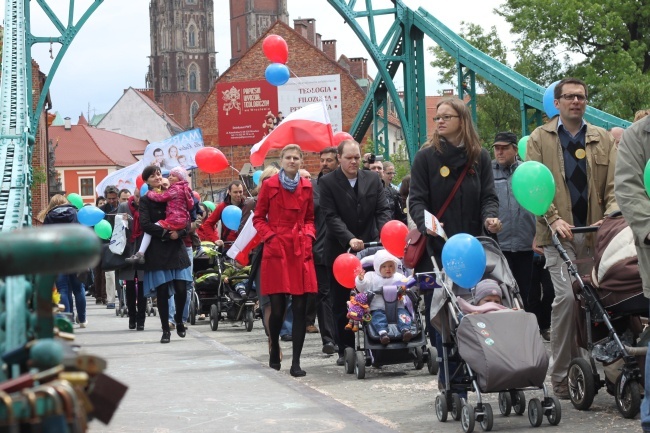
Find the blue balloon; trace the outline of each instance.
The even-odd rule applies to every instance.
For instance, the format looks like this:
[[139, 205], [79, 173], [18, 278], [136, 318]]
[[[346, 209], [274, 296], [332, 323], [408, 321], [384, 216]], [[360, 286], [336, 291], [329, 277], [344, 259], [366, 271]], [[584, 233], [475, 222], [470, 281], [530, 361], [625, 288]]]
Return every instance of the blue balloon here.
[[289, 68], [285, 65], [280, 63], [273, 63], [268, 65], [265, 71], [265, 77], [267, 81], [271, 84], [275, 86], [280, 86], [285, 84], [289, 80], [290, 76]]
[[255, 185], [259, 185], [261, 176], [263, 172], [260, 170], [258, 170], [254, 172], [252, 176], [252, 179]]
[[238, 231], [241, 220], [242, 214], [242, 210], [238, 207], [234, 205], [230, 205], [225, 207], [223, 211], [222, 210], [221, 220], [224, 225], [231, 230]]
[[486, 265], [486, 256], [485, 251], [479, 240], [469, 234], [461, 233], [453, 236], [445, 243], [442, 253], [442, 260], [445, 273], [449, 276], [454, 283], [463, 288], [468, 289], [472, 288], [480, 281], [484, 274]]
[[95, 206], [84, 206], [78, 211], [77, 216], [78, 222], [86, 226], [90, 227], [94, 226], [104, 219], [105, 214], [102, 210]]
[[553, 83], [545, 90], [543, 98], [543, 107], [546, 114], [550, 119], [559, 113], [558, 109], [555, 107], [554, 102], [555, 99], [554, 94], [554, 90], [559, 81]]
[[140, 191], [140, 195], [141, 197], [145, 195], [149, 190], [148, 184], [145, 183], [141, 186]]

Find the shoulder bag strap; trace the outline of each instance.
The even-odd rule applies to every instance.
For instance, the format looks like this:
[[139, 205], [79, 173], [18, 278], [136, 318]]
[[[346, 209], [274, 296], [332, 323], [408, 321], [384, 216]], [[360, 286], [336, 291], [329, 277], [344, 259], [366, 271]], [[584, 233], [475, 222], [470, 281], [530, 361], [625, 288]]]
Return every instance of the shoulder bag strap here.
[[470, 167], [469, 161], [464, 168], [461, 174], [457, 180], [451, 192], [442, 206], [436, 217], [439, 221], [441, 219], [460, 186], [462, 182]]

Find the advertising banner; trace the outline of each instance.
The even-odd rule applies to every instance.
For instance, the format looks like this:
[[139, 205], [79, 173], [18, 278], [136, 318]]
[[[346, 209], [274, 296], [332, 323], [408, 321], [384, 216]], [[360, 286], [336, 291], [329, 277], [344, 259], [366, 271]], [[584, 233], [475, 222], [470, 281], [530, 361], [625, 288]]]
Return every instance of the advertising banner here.
[[282, 113], [285, 117], [289, 114], [301, 108], [310, 104], [318, 103], [324, 98], [334, 133], [342, 130], [342, 121], [341, 94], [340, 75], [336, 74], [335, 75], [313, 76], [296, 78], [292, 78], [285, 84], [277, 88], [278, 90], [278, 111]]
[[163, 170], [170, 170], [180, 165], [187, 170], [196, 168], [195, 157], [196, 152], [204, 147], [203, 139], [201, 130], [197, 128], [192, 130], [186, 131], [159, 142], [150, 143], [146, 148], [143, 157], [144, 165], [157, 165]]

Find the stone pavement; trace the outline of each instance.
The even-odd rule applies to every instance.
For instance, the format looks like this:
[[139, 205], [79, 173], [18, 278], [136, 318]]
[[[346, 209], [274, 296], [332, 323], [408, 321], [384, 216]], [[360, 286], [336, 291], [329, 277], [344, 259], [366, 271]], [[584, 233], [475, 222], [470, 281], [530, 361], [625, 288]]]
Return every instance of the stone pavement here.
[[[364, 380], [345, 374], [343, 368], [335, 365], [335, 357], [322, 354], [319, 334], [307, 334], [301, 363], [308, 376], [298, 379], [289, 376], [291, 342], [281, 342], [285, 360], [279, 373], [268, 367], [268, 346], [260, 321], [256, 321], [253, 331], [249, 333], [239, 324], [221, 322], [218, 331], [211, 331], [208, 321], [199, 321], [188, 329], [187, 337], [181, 340], [173, 331], [171, 344], [160, 345], [160, 322], [158, 317], [147, 317], [144, 332], [129, 331], [127, 319], [116, 317], [114, 311], [89, 303], [88, 329], [75, 329], [77, 343], [86, 351], [108, 359], [107, 373], [131, 387], [109, 426], [93, 421], [89, 432], [261, 432], [450, 432], [462, 432], [459, 422], [438, 423], [433, 407], [438, 382], [425, 369], [416, 371], [410, 363], [380, 369], [368, 368]], [[581, 412], [574, 409], [569, 401], [562, 401], [562, 421], [558, 427], [549, 426], [545, 418], [540, 431], [589, 433], [598, 432], [641, 432], [639, 420], [624, 420], [616, 410], [614, 399], [601, 389], [589, 411]], [[501, 417], [495, 395], [486, 395], [485, 400], [490, 402], [495, 413], [494, 431], [517, 432], [532, 429], [526, 416]], [[541, 391], [526, 392], [527, 399], [541, 396]], [[478, 423], [474, 431], [481, 431]]]

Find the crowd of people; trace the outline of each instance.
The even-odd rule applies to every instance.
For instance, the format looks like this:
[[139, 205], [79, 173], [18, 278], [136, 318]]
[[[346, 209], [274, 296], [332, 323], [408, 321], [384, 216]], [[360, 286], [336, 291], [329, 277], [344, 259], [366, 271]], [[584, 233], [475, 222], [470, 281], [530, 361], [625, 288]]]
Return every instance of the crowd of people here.
[[[299, 362], [306, 332], [320, 332], [323, 353], [336, 356], [336, 364], [343, 365], [345, 347], [354, 347], [354, 334], [346, 330], [350, 290], [339, 283], [333, 273], [333, 261], [345, 251], [360, 252], [366, 243], [379, 241], [382, 226], [395, 219], [426, 235], [426, 252], [414, 268], [415, 273], [433, 271], [432, 256], [439, 265], [445, 240], [425, 226], [425, 211], [435, 215], [449, 237], [459, 233], [496, 238], [514, 276], [526, 310], [537, 316], [541, 336], [550, 343], [552, 358], [550, 373], [555, 396], [568, 399], [567, 371], [572, 358], [581, 355], [574, 341], [574, 297], [567, 267], [551, 241], [551, 230], [556, 233], [581, 274], [589, 274], [594, 236], [573, 234], [571, 228], [601, 224], [605, 216], [620, 208], [635, 234], [645, 294], [650, 297], [650, 205], [643, 179], [645, 165], [650, 156], [650, 117], [644, 109], [630, 128], [606, 130], [584, 121], [588, 97], [587, 85], [579, 79], [567, 78], [556, 84], [553, 101], [559, 113], [531, 133], [526, 148], [526, 160], [541, 162], [551, 171], [556, 186], [555, 197], [546, 214], [537, 218], [518, 203], [512, 189], [512, 175], [523, 162], [518, 156], [518, 137], [511, 131], [498, 132], [490, 146], [482, 145], [468, 108], [460, 99], [448, 98], [438, 103], [433, 136], [415, 155], [410, 173], [395, 187], [395, 165], [361, 152], [360, 144], [350, 139], [320, 151], [320, 172], [313, 178], [302, 168], [303, 154], [299, 146], [289, 143], [280, 154], [280, 167], [267, 167], [251, 197], [245, 196], [245, 185], [237, 179], [228, 185], [225, 199], [211, 212], [188, 192], [182, 167], [171, 169], [171, 188], [157, 166], [147, 166], [142, 175], [150, 190], [144, 197], [111, 187], [96, 202], [112, 225], [117, 215], [129, 219], [129, 248], [135, 268], [105, 273], [100, 266], [93, 270], [96, 303], [114, 307], [116, 280], [125, 280], [130, 329], [144, 330], [144, 297], [156, 296], [163, 334], [160, 343], [169, 343], [173, 327], [184, 338], [192, 279], [192, 248], [204, 239], [226, 246], [236, 240], [249, 215], [263, 243], [251, 253], [251, 274], [247, 288], [257, 291], [269, 345], [269, 367], [280, 370], [282, 360], [279, 339], [293, 341], [290, 374], [298, 377], [306, 375]], [[68, 308], [74, 294], [81, 326], [86, 326], [85, 304], [76, 275], [61, 275], [56, 282]], [[54, 198], [41, 217], [48, 222], [71, 222], [70, 207], [62, 196]], [[364, 288], [394, 275], [391, 256], [376, 266], [376, 272], [357, 276], [357, 285]], [[239, 231], [220, 222], [225, 206], [236, 206], [244, 210]], [[441, 352], [444, 338], [426, 321], [431, 343]], [[644, 398], [642, 412], [643, 431], [650, 431], [650, 399]], [[426, 318], [436, 306], [434, 289], [424, 292]], [[501, 297], [492, 286], [480, 289], [485, 299]], [[404, 341], [412, 336], [403, 323]], [[376, 315], [381, 334], [385, 323]], [[150, 239], [148, 247], [141, 247], [142, 238]], [[650, 365], [645, 376], [650, 379]]]

